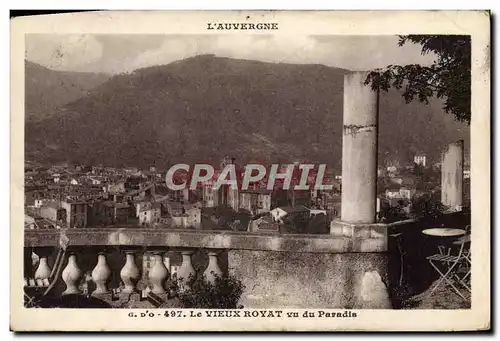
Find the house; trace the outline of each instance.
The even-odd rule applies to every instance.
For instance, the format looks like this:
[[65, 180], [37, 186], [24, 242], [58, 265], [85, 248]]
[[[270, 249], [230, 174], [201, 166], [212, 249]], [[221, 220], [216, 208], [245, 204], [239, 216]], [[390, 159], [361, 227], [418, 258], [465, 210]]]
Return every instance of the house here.
[[73, 185], [79, 185], [79, 183], [77, 179], [73, 178], [70, 180], [70, 184]]
[[139, 188], [126, 192], [125, 197], [129, 200], [150, 200], [154, 198], [155, 194], [155, 188], [154, 184], [148, 183], [140, 183]]
[[426, 156], [424, 155], [415, 155], [414, 158], [414, 164], [424, 166], [422, 167], [426, 167]]
[[201, 229], [201, 214], [202, 210], [201, 208], [194, 205], [190, 207], [187, 207], [185, 211], [187, 216], [186, 221], [186, 225], [189, 227], [193, 227], [197, 229]]
[[92, 203], [88, 205], [88, 226], [106, 226], [114, 224], [114, 206], [108, 204], [104, 201], [98, 201]]
[[202, 189], [202, 197], [204, 204], [205, 207], [214, 207], [218, 205], [218, 200], [217, 202], [218, 197], [217, 192], [213, 187], [214, 187], [214, 182], [212, 181], [207, 181], [202, 184], [203, 191]]
[[138, 173], [138, 171], [139, 171], [137, 167], [125, 167], [127, 168], [123, 168], [123, 170], [126, 174], [130, 174], [130, 175]]
[[306, 219], [308, 218], [310, 214], [310, 210], [304, 206], [300, 205], [296, 205], [298, 206], [286, 206], [274, 208], [274, 209], [270, 211], [270, 213], [272, 217], [274, 222], [283, 223], [283, 222], [286, 217], [290, 217], [298, 215], [302, 216]]
[[65, 225], [67, 218], [66, 219], [67, 214], [66, 210], [60, 206], [56, 203], [52, 202], [49, 202], [44, 205], [40, 207], [38, 212], [40, 216], [50, 221], [51, 222], [61, 226]]
[[239, 205], [238, 209], [244, 209], [248, 211], [252, 214], [259, 214], [271, 211], [271, 196], [272, 192], [266, 189], [255, 189], [253, 190], [245, 190], [239, 192]]
[[66, 200], [61, 202], [61, 207], [66, 210], [66, 226], [69, 228], [83, 228], [87, 227], [87, 203], [83, 201]]
[[389, 199], [400, 198], [400, 188], [387, 188], [385, 192], [385, 197]]
[[34, 202], [34, 207], [39, 208], [43, 205], [43, 200], [41, 199], [35, 199]]
[[415, 194], [416, 193], [416, 189], [408, 187], [400, 186], [402, 187], [396, 186], [391, 186], [391, 188], [386, 189], [385, 193], [385, 197], [388, 199], [402, 199], [411, 200]]
[[388, 174], [389, 172], [389, 176], [390, 176], [396, 173], [398, 170], [397, 166], [393, 165], [391, 165], [386, 168], [387, 172]]
[[170, 216], [179, 216], [185, 213], [185, 211], [184, 204], [180, 202], [174, 201], [166, 201], [168, 202], [164, 202], [164, 207], [165, 205], [167, 211]]
[[92, 185], [101, 185], [103, 181], [101, 181], [103, 180], [96, 177], [89, 177], [89, 179]]
[[53, 173], [55, 174], [52, 174], [52, 181], [55, 183], [59, 183], [61, 179], [61, 174], [57, 173]]
[[329, 219], [332, 219], [339, 216], [341, 211], [341, 195], [333, 193], [321, 192], [321, 195], [318, 201], [318, 209], [326, 210], [326, 214]]
[[248, 232], [273, 232], [277, 233], [280, 232], [279, 223], [273, 221], [273, 218], [270, 213], [260, 216], [256, 219], [250, 220], [248, 228]]
[[196, 206], [192, 206], [185, 209], [183, 214], [172, 215], [171, 220], [172, 218], [172, 227], [181, 228], [188, 228], [201, 229], [202, 209]]
[[156, 203], [146, 203], [139, 208], [138, 216], [139, 220], [139, 225], [144, 226], [150, 226], [156, 223], [159, 223], [161, 219], [161, 210], [162, 206], [161, 203], [154, 202]]
[[399, 193], [400, 191], [400, 197], [403, 199], [411, 200], [415, 194], [417, 189], [405, 187], [401, 187]]
[[114, 203], [114, 218], [115, 224], [116, 224], [125, 223], [123, 224], [129, 223], [130, 213], [130, 205], [127, 203]]
[[391, 180], [395, 183], [399, 185], [402, 185], [404, 181], [404, 178], [400, 176], [394, 176], [390, 178], [392, 179]]
[[25, 213], [24, 220], [24, 227], [29, 229], [31, 230], [37, 228], [39, 228], [38, 227], [34, 218], [26, 214]]

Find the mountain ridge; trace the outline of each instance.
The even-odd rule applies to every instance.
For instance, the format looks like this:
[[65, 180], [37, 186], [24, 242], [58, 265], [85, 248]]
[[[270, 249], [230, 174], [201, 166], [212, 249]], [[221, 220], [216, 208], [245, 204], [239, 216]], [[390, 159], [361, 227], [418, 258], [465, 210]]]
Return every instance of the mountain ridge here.
[[26, 120], [41, 120], [56, 113], [61, 107], [83, 96], [90, 90], [111, 78], [111, 75], [103, 73], [78, 72], [53, 70], [33, 62], [25, 60], [25, 106]]
[[[84, 95], [60, 107], [60, 114], [40, 121], [27, 122], [26, 131], [27, 157], [52, 161], [77, 159], [82, 162], [116, 165], [133, 164], [139, 165], [204, 162], [216, 163], [226, 154], [233, 155], [241, 162], [281, 163], [307, 159], [328, 164], [338, 169], [341, 167], [341, 155], [343, 96], [343, 76], [351, 71], [319, 65], [277, 64], [204, 55], [189, 58], [169, 64], [138, 69], [129, 74], [119, 74], [94, 87]], [[468, 139], [468, 128], [442, 113], [440, 101], [434, 100], [427, 106], [420, 103], [406, 104], [397, 91], [393, 90], [381, 94], [379, 154], [383, 160], [394, 158], [404, 162], [412, 158], [412, 153], [425, 153], [436, 159], [439, 151], [445, 144], [457, 139]]]

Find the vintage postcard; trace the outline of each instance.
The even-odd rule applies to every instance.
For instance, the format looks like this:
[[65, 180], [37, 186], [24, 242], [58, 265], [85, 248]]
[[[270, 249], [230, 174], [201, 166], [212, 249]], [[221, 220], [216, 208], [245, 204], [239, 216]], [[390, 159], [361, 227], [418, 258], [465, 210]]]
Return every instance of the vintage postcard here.
[[490, 13], [486, 11], [107, 11], [14, 18], [11, 22], [11, 330], [16, 331], [475, 331], [490, 329]]

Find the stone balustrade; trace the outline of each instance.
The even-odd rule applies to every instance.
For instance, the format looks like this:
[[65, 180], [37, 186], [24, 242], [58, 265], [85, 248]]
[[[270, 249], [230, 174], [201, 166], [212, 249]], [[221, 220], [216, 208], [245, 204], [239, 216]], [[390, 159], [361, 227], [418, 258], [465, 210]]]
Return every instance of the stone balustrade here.
[[[387, 226], [380, 224], [367, 224], [362, 227], [342, 226], [342, 233], [332, 233], [327, 235], [279, 234], [275, 235], [226, 231], [213, 231], [135, 228], [126, 227], [49, 230], [25, 230], [25, 267], [30, 268], [32, 251], [40, 258], [37, 269], [25, 270], [25, 276], [46, 284], [56, 277], [60, 278], [59, 287], [52, 290], [58, 295], [78, 294], [82, 292], [82, 283], [90, 283], [93, 289], [90, 294], [107, 302], [116, 307], [143, 307], [146, 289], [167, 303], [169, 296], [169, 282], [172, 277], [164, 263], [164, 255], [168, 253], [178, 261], [177, 278], [186, 278], [204, 273], [206, 280], [214, 282], [215, 276], [230, 274], [242, 281], [245, 289], [240, 302], [246, 307], [278, 306], [283, 308], [307, 306], [306, 301], [319, 307], [343, 308], [364, 305], [362, 296], [363, 274], [376, 271], [381, 279], [385, 278], [386, 269], [385, 252], [387, 248]], [[61, 244], [66, 248], [62, 269], [53, 269]], [[143, 270], [143, 257], [147, 254], [152, 263], [146, 275]], [[178, 290], [190, 290], [186, 285]], [[376, 309], [377, 304], [368, 303]], [[388, 307], [385, 302], [380, 307]]]
[[[118, 248], [112, 248], [108, 245], [106, 250], [100, 247], [69, 244], [65, 252], [65, 261], [60, 265], [62, 270], [58, 285], [63, 291], [55, 289], [56, 295], [72, 295], [87, 294], [104, 301], [112, 306], [123, 307], [123, 303], [127, 303], [127, 307], [141, 306], [141, 301], [146, 301], [147, 295], [150, 291], [165, 302], [170, 299], [167, 282], [173, 278], [165, 264], [164, 257], [168, 252], [172, 253], [173, 248], [153, 246], [145, 248], [132, 245]], [[57, 247], [50, 247], [46, 233], [42, 233], [44, 242], [40, 242], [44, 246], [34, 246], [26, 247], [27, 254], [33, 252], [39, 256], [38, 266], [35, 271], [24, 271], [28, 278], [34, 279], [34, 286], [39, 285], [41, 289], [46, 289], [54, 279], [56, 259], [61, 256], [56, 256]], [[215, 283], [216, 276], [223, 277], [224, 273], [219, 262], [219, 257], [222, 250], [209, 249], [202, 254], [207, 257], [206, 266], [196, 259], [197, 265], [204, 267], [202, 273], [208, 282]], [[182, 257], [181, 266], [177, 269], [176, 278], [188, 279], [196, 276], [197, 272], [193, 263], [193, 256], [197, 250], [199, 252], [203, 249], [196, 250], [191, 248], [174, 248], [176, 252]], [[149, 257], [152, 264], [147, 270], [147, 275], [143, 276], [144, 269], [142, 262], [145, 255]], [[109, 286], [114, 272], [119, 274], [119, 284], [115, 279], [113, 287]], [[40, 237], [40, 233], [29, 231], [32, 242]], [[177, 287], [178, 291], [189, 290], [188, 284], [185, 280], [183, 286]], [[91, 266], [88, 260], [88, 256], [98, 255]], [[88, 282], [92, 282], [94, 289], [89, 291], [83, 288], [88, 286]], [[84, 278], [89, 271], [91, 276]], [[76, 241], [70, 237], [70, 243]], [[96, 231], [86, 231], [91, 234]], [[110, 263], [109, 258], [114, 258]]]

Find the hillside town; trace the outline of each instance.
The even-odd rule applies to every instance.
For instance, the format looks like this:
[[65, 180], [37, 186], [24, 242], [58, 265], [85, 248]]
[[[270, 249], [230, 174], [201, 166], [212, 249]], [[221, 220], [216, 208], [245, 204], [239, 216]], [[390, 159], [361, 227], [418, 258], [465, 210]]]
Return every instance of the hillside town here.
[[[27, 163], [25, 170], [25, 229], [129, 227], [212, 230], [228, 230], [246, 232], [300, 233], [315, 234], [329, 233], [329, 222], [339, 217], [341, 206], [341, 174], [327, 170], [324, 182], [332, 186], [332, 190], [294, 190], [293, 186], [286, 190], [279, 183], [270, 191], [265, 185], [265, 180], [254, 183], [247, 189], [233, 188], [225, 185], [215, 190], [212, 181], [205, 181], [195, 189], [172, 190], [165, 185], [165, 171], [152, 166], [142, 171], [136, 167], [120, 168], [106, 167], [101, 165], [63, 164], [49, 166]], [[425, 155], [415, 155], [413, 164], [400, 166], [397, 162], [378, 168], [377, 201], [377, 217], [379, 221], [390, 219], [387, 212], [392, 212], [395, 207], [410, 216], [412, 200], [420, 195], [426, 195], [439, 201], [440, 189], [440, 163], [429, 164]], [[467, 205], [470, 170], [466, 164], [464, 170], [464, 205]], [[235, 163], [241, 180], [242, 171], [235, 158], [226, 156], [221, 161], [219, 172], [228, 164]]]

